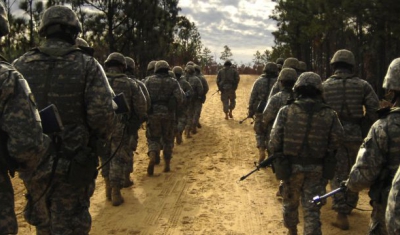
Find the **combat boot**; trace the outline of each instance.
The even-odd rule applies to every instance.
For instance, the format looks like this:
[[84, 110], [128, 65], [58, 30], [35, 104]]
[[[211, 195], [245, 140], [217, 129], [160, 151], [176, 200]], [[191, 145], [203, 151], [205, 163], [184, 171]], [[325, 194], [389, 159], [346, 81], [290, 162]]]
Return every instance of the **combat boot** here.
[[160, 163], [160, 152], [157, 152], [156, 154], [155, 161], [155, 165], [159, 165]]
[[123, 187], [126, 188], [130, 187], [130, 186], [134, 185], [133, 179], [132, 181], [130, 178], [130, 172], [126, 172], [124, 176], [124, 182]]
[[265, 148], [260, 147], [259, 150], [259, 159], [258, 163], [260, 164], [265, 158], [266, 156], [265, 152]]
[[232, 118], [233, 118], [232, 110], [233, 112], [232, 108], [229, 112], [229, 117]]
[[111, 201], [111, 191], [112, 191], [109, 179], [108, 178], [104, 178], [105, 182], [105, 189], [106, 199], [109, 201]]
[[156, 156], [156, 152], [152, 151], [149, 154], [149, 164], [147, 170], [147, 172], [149, 176], [153, 175], [154, 171], [154, 168]]
[[121, 192], [119, 187], [113, 187], [112, 190], [112, 204], [113, 206], [117, 206], [121, 205], [124, 201], [123, 196], [122, 198]]
[[182, 133], [180, 132], [178, 132], [175, 137], [176, 137], [176, 142], [179, 146], [182, 142]]
[[228, 114], [226, 111], [225, 115], [225, 119], [228, 120], [229, 119]]
[[192, 138], [190, 134], [190, 127], [188, 126], [186, 127], [185, 128], [185, 132], [186, 138]]
[[297, 235], [298, 234], [297, 231], [297, 227], [292, 227], [288, 228], [288, 230], [287, 235]]
[[342, 230], [349, 230], [349, 222], [346, 214], [342, 213], [338, 213], [337, 216], [336, 221], [331, 223], [332, 225], [341, 229]]
[[202, 128], [202, 126], [198, 121], [197, 126], [197, 128]]
[[195, 125], [192, 129], [192, 133], [191, 131], [192, 134], [197, 134], [197, 128]]
[[172, 159], [169, 158], [167, 159], [165, 159], [164, 173], [165, 172], [170, 172], [170, 160]]

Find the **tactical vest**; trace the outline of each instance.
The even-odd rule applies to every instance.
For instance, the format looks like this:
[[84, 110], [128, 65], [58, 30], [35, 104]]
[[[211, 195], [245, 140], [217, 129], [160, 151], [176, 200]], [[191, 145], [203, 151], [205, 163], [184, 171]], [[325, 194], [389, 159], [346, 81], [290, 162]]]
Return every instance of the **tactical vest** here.
[[[288, 108], [287, 118], [284, 129], [283, 151], [286, 156], [304, 157], [323, 158], [326, 153], [330, 135], [330, 127], [332, 126], [333, 120], [332, 110], [327, 106], [320, 102], [316, 102], [316, 103], [298, 100], [291, 104]], [[312, 114], [310, 118], [310, 113]]]
[[109, 83], [113, 90], [115, 94], [118, 94], [123, 93], [131, 111], [133, 110], [133, 105], [131, 85], [132, 81], [125, 74], [107, 73], [106, 73]]
[[327, 81], [324, 85], [324, 94], [327, 104], [335, 110], [338, 114], [340, 121], [347, 121], [357, 123], [359, 123], [361, 118], [363, 117], [363, 109], [364, 93], [363, 84], [360, 79], [355, 77], [351, 78], [342, 78], [334, 76]]
[[221, 70], [221, 85], [230, 84], [234, 85], [237, 81], [233, 80], [235, 79], [235, 70], [232, 68], [223, 68], [225, 69]]
[[86, 118], [84, 97], [86, 86], [84, 54], [77, 47], [72, 47], [60, 52], [60, 49], [44, 48], [36, 48], [27, 53], [23, 58], [24, 62], [19, 64], [18, 69], [24, 76], [28, 82], [35, 97], [39, 111], [44, 108], [53, 103], [58, 109], [64, 125], [75, 124], [81, 124], [86, 125], [85, 116]]
[[167, 74], [157, 74], [155, 75], [150, 77], [146, 80], [145, 84], [148, 90], [150, 97], [152, 105], [151, 110], [151, 112], [159, 113], [163, 113], [168, 112], [168, 107], [171, 97], [173, 97], [173, 92], [174, 92], [172, 84], [174, 81], [172, 77], [171, 77]]

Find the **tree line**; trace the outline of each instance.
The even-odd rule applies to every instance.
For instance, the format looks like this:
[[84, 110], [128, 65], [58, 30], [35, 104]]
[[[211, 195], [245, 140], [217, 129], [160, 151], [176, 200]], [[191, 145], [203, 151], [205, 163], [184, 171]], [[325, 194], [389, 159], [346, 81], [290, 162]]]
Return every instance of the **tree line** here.
[[322, 0], [279, 0], [270, 18], [277, 21], [278, 30], [274, 31], [275, 45], [271, 51], [271, 59], [293, 56], [307, 63], [309, 69], [318, 73], [323, 77], [328, 77], [331, 73], [329, 62], [335, 51], [343, 48], [351, 50], [355, 55], [358, 66], [358, 75], [369, 82], [382, 98], [383, 92], [381, 86], [389, 64], [392, 60], [400, 55], [400, 20], [398, 16], [400, 9], [400, 1], [394, 0], [340, 0], [336, 1]]

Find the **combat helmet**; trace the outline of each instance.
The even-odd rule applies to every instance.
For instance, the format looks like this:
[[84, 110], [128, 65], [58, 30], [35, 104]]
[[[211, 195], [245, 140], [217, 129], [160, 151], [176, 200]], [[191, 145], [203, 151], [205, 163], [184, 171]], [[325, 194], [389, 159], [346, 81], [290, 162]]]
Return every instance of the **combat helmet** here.
[[232, 64], [233, 63], [229, 60], [227, 60], [224, 62], [224, 66], [231, 66]]
[[49, 33], [47, 29], [51, 26], [56, 25], [61, 25], [68, 26], [75, 31], [76, 31], [76, 34], [82, 32], [82, 27], [76, 14], [69, 8], [65, 6], [60, 5], [56, 5], [49, 8], [44, 12], [42, 17], [41, 22], [39, 29], [39, 34], [42, 38], [43, 37], [47, 36]]
[[77, 37], [75, 41], [75, 43], [77, 46], [84, 47], [90, 47], [86, 40], [82, 39], [84, 38]]
[[194, 74], [195, 70], [194, 66], [193, 65], [189, 65], [185, 67], [185, 72], [189, 74]]
[[170, 68], [170, 67], [167, 61], [163, 60], [159, 60], [161, 61], [157, 61], [155, 64], [155, 66], [154, 71], [157, 72], [161, 70], [162, 69], [164, 69], [169, 70]]
[[157, 61], [153, 61], [155, 60], [149, 62], [147, 67], [147, 71], [154, 71], [155, 65]]
[[3, 2], [1, 0], [0, 5], [0, 37], [7, 35], [10, 31], [8, 18], [7, 15], [6, 9]]
[[106, 66], [110, 64], [112, 63], [110, 62], [117, 62], [122, 65], [123, 65], [126, 70], [127, 66], [127, 65], [124, 55], [121, 55], [123, 54], [116, 52], [114, 52], [110, 54], [107, 58], [105, 62], [105, 64]]
[[199, 65], [195, 64], [194, 66], [195, 70], [196, 71], [200, 73], [201, 71], [201, 67]]
[[176, 66], [171, 70], [175, 73], [173, 74], [183, 74], [183, 70], [182, 67], [178, 66]]
[[279, 58], [276, 60], [276, 64], [278, 64], [283, 65], [284, 61], [284, 58]]
[[194, 65], [196, 64], [192, 61], [188, 61], [186, 65], [186, 66], [189, 65]]
[[395, 58], [390, 64], [386, 75], [384, 79], [382, 87], [387, 90], [393, 90], [400, 91], [400, 58]]
[[299, 61], [298, 64], [298, 70], [302, 72], [308, 71], [307, 70], [307, 66], [305, 62], [303, 61]]
[[345, 63], [354, 67], [355, 65], [355, 59], [354, 54], [350, 51], [345, 49], [341, 49], [341, 50], [336, 51], [330, 62], [331, 66], [332, 65], [339, 62]]
[[278, 73], [278, 68], [277, 64], [272, 62], [268, 62], [268, 64], [267, 62], [263, 69], [263, 72], [267, 73], [276, 74]]
[[281, 70], [278, 77], [278, 81], [291, 81], [295, 82], [297, 79], [297, 73], [295, 69], [289, 68], [285, 68]]
[[298, 78], [295, 84], [294, 85], [293, 90], [296, 91], [299, 87], [306, 86], [314, 87], [315, 88], [322, 93], [323, 91], [322, 82], [321, 77], [317, 74], [313, 72], [303, 72]]
[[130, 57], [125, 57], [127, 68], [128, 69], [134, 71], [135, 69], [135, 64], [134, 60]]
[[282, 70], [284, 68], [292, 68], [297, 70], [299, 67], [299, 63], [298, 59], [293, 57], [288, 57], [290, 58], [287, 58], [284, 62], [282, 66]]

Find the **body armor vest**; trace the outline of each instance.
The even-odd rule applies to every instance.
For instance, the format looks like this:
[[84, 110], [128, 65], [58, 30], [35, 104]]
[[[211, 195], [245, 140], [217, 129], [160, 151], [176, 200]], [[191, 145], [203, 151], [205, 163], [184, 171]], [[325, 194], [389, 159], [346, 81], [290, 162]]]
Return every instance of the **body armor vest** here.
[[85, 119], [86, 115], [84, 97], [86, 85], [84, 55], [79, 49], [72, 47], [61, 55], [53, 56], [49, 53], [41, 53], [41, 49], [37, 48], [29, 52], [25, 55], [24, 64], [18, 68], [28, 82], [35, 97], [39, 111], [44, 108], [53, 103], [58, 109], [64, 125], [75, 124], [81, 124], [86, 125]]

